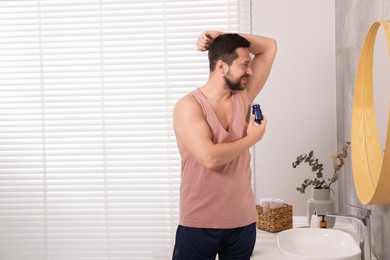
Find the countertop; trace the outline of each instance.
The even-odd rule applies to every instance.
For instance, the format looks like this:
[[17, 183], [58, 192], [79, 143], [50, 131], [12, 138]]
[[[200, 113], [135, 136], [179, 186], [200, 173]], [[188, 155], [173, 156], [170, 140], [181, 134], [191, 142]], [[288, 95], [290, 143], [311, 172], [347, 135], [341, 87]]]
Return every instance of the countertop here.
[[[257, 236], [256, 243], [253, 254], [250, 260], [286, 260], [286, 258], [279, 252], [277, 244], [277, 233], [272, 233], [257, 229]], [[357, 240], [357, 235], [352, 224], [347, 220], [341, 219], [337, 219], [334, 228], [336, 229], [340, 229], [350, 234]], [[293, 228], [297, 228], [301, 227], [308, 226], [307, 220], [307, 216], [293, 216]]]

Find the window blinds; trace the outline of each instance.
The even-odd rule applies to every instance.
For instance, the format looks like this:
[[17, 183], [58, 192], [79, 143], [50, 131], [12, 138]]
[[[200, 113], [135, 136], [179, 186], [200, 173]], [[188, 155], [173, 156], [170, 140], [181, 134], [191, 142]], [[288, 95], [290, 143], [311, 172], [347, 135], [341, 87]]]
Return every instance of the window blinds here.
[[95, 260], [170, 259], [178, 217], [178, 202], [180, 175], [180, 161], [172, 128], [172, 108], [177, 99], [205, 82], [208, 75], [207, 54], [195, 51], [195, 42], [200, 33], [207, 29], [250, 32], [250, 0], [147, 1], [135, 0], [54, 0], [20, 1], [2, 0], [0, 4], [0, 260]]

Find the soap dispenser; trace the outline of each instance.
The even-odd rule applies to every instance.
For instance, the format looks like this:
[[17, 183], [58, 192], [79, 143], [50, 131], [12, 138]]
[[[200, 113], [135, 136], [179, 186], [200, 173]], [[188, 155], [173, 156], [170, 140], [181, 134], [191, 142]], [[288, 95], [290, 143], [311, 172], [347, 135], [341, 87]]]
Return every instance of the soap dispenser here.
[[321, 215], [322, 219], [320, 222], [320, 228], [327, 228], [327, 223], [325, 219], [325, 216], [323, 215]]

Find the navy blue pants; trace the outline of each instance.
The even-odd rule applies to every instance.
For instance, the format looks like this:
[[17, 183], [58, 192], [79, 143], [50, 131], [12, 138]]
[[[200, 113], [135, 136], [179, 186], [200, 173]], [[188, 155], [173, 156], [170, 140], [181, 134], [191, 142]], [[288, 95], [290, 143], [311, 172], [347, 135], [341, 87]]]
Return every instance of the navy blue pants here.
[[220, 260], [245, 260], [250, 259], [255, 245], [256, 237], [256, 224], [254, 223], [247, 226], [230, 229], [219, 229], [197, 228], [178, 226], [176, 234], [176, 240], [173, 255], [173, 260], [215, 260], [217, 253]]

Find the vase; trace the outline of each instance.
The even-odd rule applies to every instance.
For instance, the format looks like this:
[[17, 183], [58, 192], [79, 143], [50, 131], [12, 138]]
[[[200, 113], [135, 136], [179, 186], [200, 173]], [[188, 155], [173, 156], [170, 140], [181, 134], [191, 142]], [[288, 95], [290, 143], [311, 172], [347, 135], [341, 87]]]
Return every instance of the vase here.
[[[314, 213], [317, 212], [317, 215], [326, 215], [326, 212], [334, 212], [335, 206], [334, 199], [333, 201], [330, 197], [330, 189], [314, 189], [313, 187], [311, 194], [311, 198], [307, 200], [307, 217], [309, 225], [310, 227], [311, 222], [311, 218]], [[326, 216], [325, 219], [329, 228], [333, 227], [335, 223], [335, 218]]]

